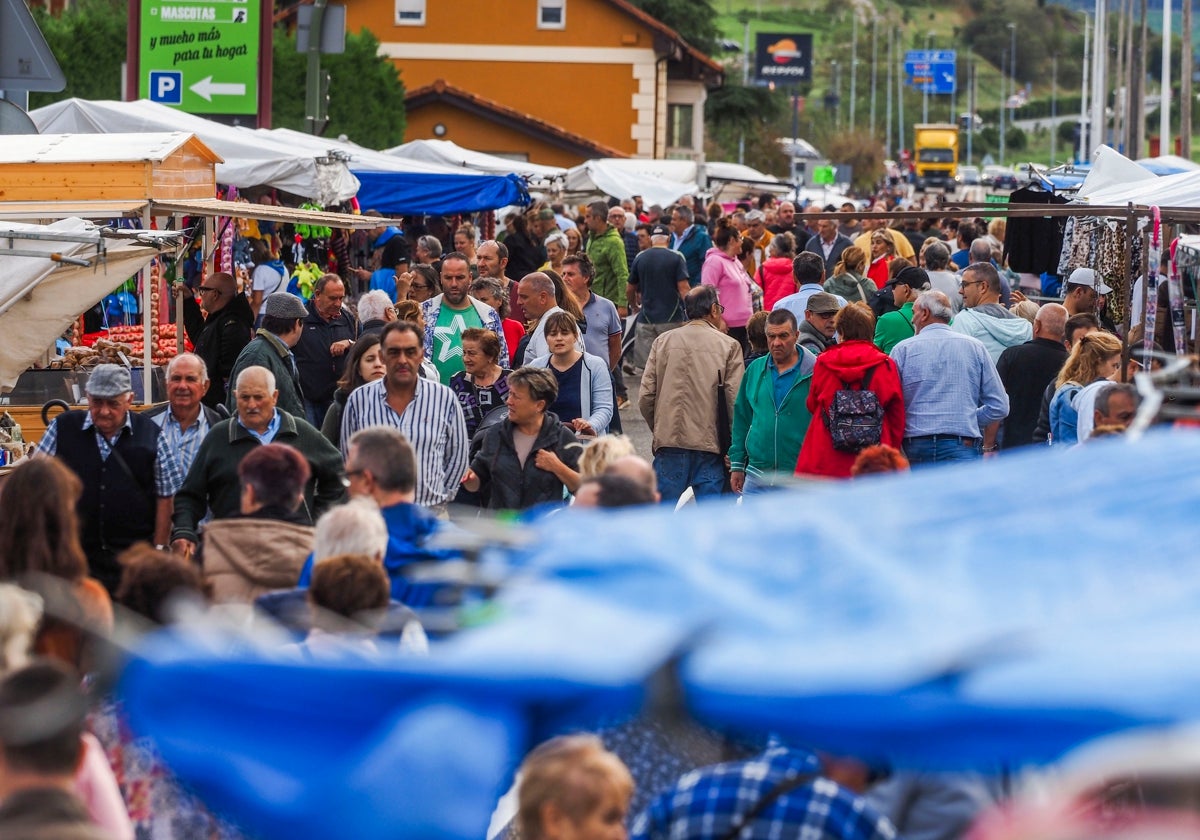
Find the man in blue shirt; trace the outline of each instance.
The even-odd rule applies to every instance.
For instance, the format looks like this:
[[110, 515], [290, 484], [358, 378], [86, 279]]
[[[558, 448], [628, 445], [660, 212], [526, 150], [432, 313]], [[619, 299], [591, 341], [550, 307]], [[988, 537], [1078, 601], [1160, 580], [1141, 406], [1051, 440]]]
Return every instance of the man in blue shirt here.
[[690, 771], [659, 796], [635, 819], [629, 836], [634, 840], [667, 840], [671, 838], [718, 840], [728, 837], [818, 837], [827, 840], [895, 840], [896, 829], [857, 794], [871, 781], [871, 770], [858, 762], [826, 756], [822, 758], [807, 750], [772, 744], [765, 752], [746, 761], [730, 762]]
[[[777, 301], [772, 308], [776, 310], [785, 309], [791, 312], [799, 324], [806, 318], [808, 300], [814, 294], [824, 292], [825, 270], [824, 260], [820, 255], [810, 252], [802, 252], [793, 259], [793, 275], [798, 286], [798, 291]], [[843, 296], [833, 295], [837, 300], [839, 308], [845, 306], [847, 302]]]
[[978, 339], [950, 330], [952, 310], [948, 297], [940, 291], [926, 291], [919, 295], [913, 307], [913, 325], [917, 334], [897, 344], [891, 354], [899, 370], [905, 400], [905, 434], [903, 445], [908, 460], [914, 468], [942, 461], [972, 460], [997, 450], [996, 437], [1000, 422], [1009, 414], [1009, 399], [987, 349]]

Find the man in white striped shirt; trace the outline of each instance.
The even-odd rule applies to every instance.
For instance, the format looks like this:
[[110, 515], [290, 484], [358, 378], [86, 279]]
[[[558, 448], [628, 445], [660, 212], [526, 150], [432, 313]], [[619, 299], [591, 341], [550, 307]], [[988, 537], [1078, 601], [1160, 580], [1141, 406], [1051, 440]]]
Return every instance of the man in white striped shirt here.
[[341, 448], [344, 459], [348, 454], [350, 438], [359, 430], [375, 426], [396, 427], [411, 443], [418, 460], [416, 504], [440, 511], [454, 498], [468, 465], [469, 440], [463, 415], [457, 397], [448, 387], [420, 377], [418, 373], [424, 354], [424, 338], [415, 325], [404, 321], [392, 321], [381, 331], [381, 346], [386, 368], [385, 378], [359, 387], [347, 399], [341, 429]]

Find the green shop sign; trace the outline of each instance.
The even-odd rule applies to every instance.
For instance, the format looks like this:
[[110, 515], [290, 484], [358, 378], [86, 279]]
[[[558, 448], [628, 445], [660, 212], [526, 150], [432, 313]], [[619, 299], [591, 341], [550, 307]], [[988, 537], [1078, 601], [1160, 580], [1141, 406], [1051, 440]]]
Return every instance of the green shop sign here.
[[140, 24], [139, 97], [198, 114], [252, 114], [257, 113], [259, 40], [261, 0], [142, 0]]

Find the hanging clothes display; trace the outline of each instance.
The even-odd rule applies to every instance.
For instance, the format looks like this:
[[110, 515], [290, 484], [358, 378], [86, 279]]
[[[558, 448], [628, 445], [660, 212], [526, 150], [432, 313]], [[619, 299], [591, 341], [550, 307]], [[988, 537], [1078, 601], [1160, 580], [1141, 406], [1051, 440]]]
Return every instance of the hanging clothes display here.
[[[1057, 273], [1058, 262], [1062, 248], [1067, 217], [1044, 216], [1040, 217], [1010, 217], [1007, 221], [1004, 242], [1004, 250], [1009, 266], [1013, 271], [1032, 274]], [[1012, 192], [1008, 206], [1031, 205], [1058, 205], [1068, 203], [1067, 199], [1045, 190], [1028, 187]]]
[[1123, 323], [1129, 306], [1129, 298], [1132, 280], [1129, 273], [1140, 274], [1142, 259], [1142, 239], [1140, 235], [1134, 235], [1129, 264], [1131, 272], [1126, 272], [1126, 252], [1129, 246], [1125, 221], [1120, 218], [1082, 217], [1070, 217], [1065, 227], [1057, 273], [1065, 277], [1078, 267], [1093, 268], [1114, 291], [1107, 296], [1107, 316], [1116, 324]]

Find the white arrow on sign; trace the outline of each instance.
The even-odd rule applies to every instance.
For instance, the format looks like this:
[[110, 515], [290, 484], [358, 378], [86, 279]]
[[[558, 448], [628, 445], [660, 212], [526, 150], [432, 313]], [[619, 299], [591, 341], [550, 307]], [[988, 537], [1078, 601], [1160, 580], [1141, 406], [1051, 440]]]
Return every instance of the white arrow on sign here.
[[246, 91], [245, 83], [213, 83], [211, 75], [192, 85], [189, 89], [211, 103], [213, 95], [233, 95], [244, 96]]

